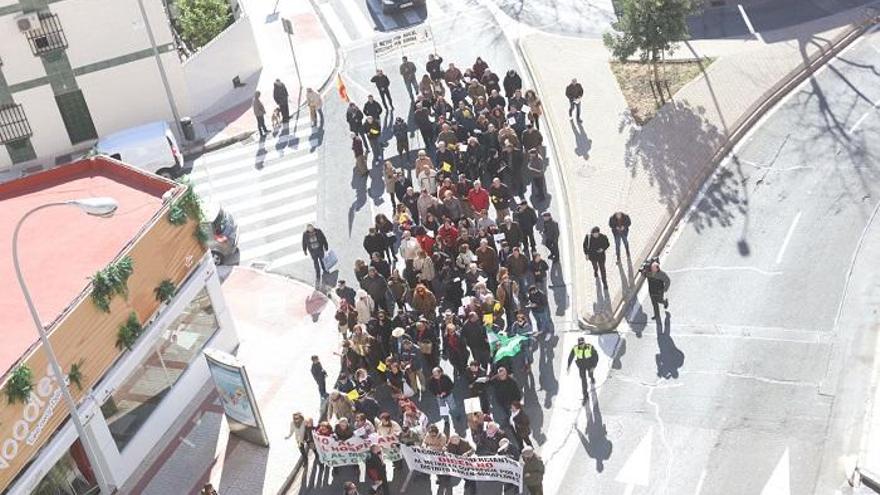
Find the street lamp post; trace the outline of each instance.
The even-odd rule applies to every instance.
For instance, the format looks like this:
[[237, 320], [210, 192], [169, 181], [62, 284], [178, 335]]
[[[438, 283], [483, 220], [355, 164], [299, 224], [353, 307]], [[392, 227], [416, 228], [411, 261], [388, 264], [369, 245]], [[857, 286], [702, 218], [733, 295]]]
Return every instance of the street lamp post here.
[[175, 127], [178, 131], [182, 139], [184, 137], [181, 120], [173, 94], [167, 76], [150, 22], [144, 5], [143, 0], [137, 0], [141, 16], [144, 23], [151, 47], [165, 91], [172, 114], [175, 121]]
[[95, 450], [86, 436], [85, 428], [78, 413], [76, 403], [66, 383], [64, 372], [51, 345], [46, 332], [42, 324], [24, 280], [18, 260], [18, 237], [21, 226], [28, 217], [37, 211], [56, 206], [74, 206], [91, 215], [106, 217], [112, 215], [118, 207], [116, 201], [111, 198], [89, 198], [85, 199], [48, 203], [35, 207], [24, 214], [15, 227], [12, 242], [12, 250], [13, 262], [18, 282], [23, 293], [27, 306], [37, 330], [42, 344], [52, 368], [54, 375], [80, 439], [93, 470], [97, 472], [96, 478], [101, 493], [106, 494], [112, 493], [101, 471], [102, 467]]

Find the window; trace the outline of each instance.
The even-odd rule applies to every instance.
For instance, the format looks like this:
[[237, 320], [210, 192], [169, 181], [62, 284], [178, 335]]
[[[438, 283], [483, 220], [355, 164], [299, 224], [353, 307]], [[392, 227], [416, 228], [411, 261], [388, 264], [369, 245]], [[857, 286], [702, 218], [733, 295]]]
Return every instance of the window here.
[[71, 92], [54, 96], [60, 112], [70, 140], [73, 145], [88, 140], [97, 139], [97, 133], [89, 111], [88, 107], [80, 90], [76, 90]]
[[35, 56], [41, 55], [55, 50], [67, 48], [68, 44], [57, 15], [50, 13], [41, 13], [39, 16], [40, 26], [26, 32], [26, 36], [30, 44], [32, 52]]
[[25, 114], [22, 105], [18, 104], [9, 104], [7, 105], [0, 105], [0, 144], [6, 144], [31, 137], [33, 133]]
[[46, 474], [32, 493], [36, 495], [89, 495], [98, 493], [97, 486], [80, 440], [78, 438], [68, 451]]
[[207, 290], [203, 288], [187, 307], [163, 332], [152, 353], [147, 356], [108, 399], [101, 408], [117, 447], [121, 452], [148, 419], [190, 364], [200, 356], [203, 347], [219, 327]]

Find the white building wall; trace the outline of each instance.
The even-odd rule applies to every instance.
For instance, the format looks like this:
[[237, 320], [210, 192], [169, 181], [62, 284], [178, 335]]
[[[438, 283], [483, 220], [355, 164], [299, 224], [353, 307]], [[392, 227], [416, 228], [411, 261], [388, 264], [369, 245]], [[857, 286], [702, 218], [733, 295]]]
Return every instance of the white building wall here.
[[[74, 68], [151, 48], [146, 28], [136, 0], [90, 0], [86, 2], [78, 1], [67, 1], [50, 4], [50, 10], [58, 15], [69, 43], [67, 54], [71, 64]], [[145, 0], [144, 4], [158, 47], [172, 42], [171, 31], [160, 1], [152, 0]]]
[[8, 84], [12, 85], [46, 76], [41, 59], [33, 54], [26, 36], [18, 30], [16, 23], [17, 14], [0, 17], [0, 52], [3, 62], [2, 70]]
[[[31, 141], [39, 156], [40, 150], [67, 150], [71, 148], [71, 144], [59, 111], [50, 85], [46, 84], [29, 90], [18, 92], [13, 95], [15, 102], [22, 105], [33, 132]], [[5, 148], [1, 148], [3, 151], [2, 155], [6, 155]]]
[[[90, 73], [77, 78], [78, 84], [83, 93], [99, 136], [105, 135], [125, 128], [160, 120], [170, 121], [173, 117], [155, 60], [152, 56], [109, 69]], [[170, 81], [171, 72], [180, 72], [180, 65], [175, 63], [176, 55], [168, 52], [164, 57]], [[180, 98], [178, 105], [186, 102], [186, 98]]]

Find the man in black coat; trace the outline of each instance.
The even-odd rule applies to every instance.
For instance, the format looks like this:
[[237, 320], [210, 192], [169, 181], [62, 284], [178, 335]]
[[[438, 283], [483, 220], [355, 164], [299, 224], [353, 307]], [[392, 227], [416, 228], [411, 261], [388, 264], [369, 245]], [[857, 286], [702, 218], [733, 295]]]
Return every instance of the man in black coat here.
[[435, 81], [444, 79], [444, 72], [441, 67], [443, 60], [441, 56], [433, 54], [429, 54], [428, 58], [428, 62], [426, 64], [426, 71], [429, 75], [431, 79]]
[[424, 103], [416, 103], [416, 109], [414, 113], [414, 120], [422, 136], [426, 150], [431, 150], [434, 145], [434, 128], [430, 116], [430, 110], [422, 105]]
[[526, 200], [522, 200], [517, 210], [514, 214], [514, 219], [519, 225], [522, 235], [524, 249], [527, 256], [531, 257], [531, 252], [537, 252], [537, 247], [534, 235], [534, 229], [538, 220], [536, 211], [530, 206]]
[[551, 214], [548, 210], [542, 213], [543, 224], [541, 228], [543, 240], [543, 244], [547, 247], [550, 252], [548, 258], [552, 261], [557, 261], [559, 257], [558, 241], [560, 234], [558, 223], [553, 219]]
[[384, 258], [387, 251], [386, 246], [386, 239], [384, 235], [378, 232], [375, 227], [370, 227], [368, 232], [363, 241], [363, 246], [367, 253], [368, 258], [374, 253], [377, 253]]
[[349, 125], [350, 132], [355, 133], [363, 137], [364, 137], [363, 121], [364, 115], [354, 102], [351, 102], [346, 112], [346, 120]]
[[324, 255], [329, 250], [329, 246], [325, 236], [321, 230], [316, 228], [312, 224], [308, 224], [302, 236], [302, 249], [304, 254], [308, 254], [312, 258], [316, 275], [316, 279], [320, 280], [322, 272], [326, 274], [327, 270], [324, 264]]
[[651, 300], [654, 312], [653, 320], [660, 322], [660, 317], [659, 304], [663, 304], [664, 308], [668, 308], [668, 300], [665, 296], [666, 291], [668, 291], [670, 284], [670, 279], [668, 275], [660, 269], [659, 262], [653, 261], [645, 274], [648, 284], [649, 295]]
[[607, 236], [601, 233], [599, 227], [595, 226], [591, 230], [590, 234], [586, 235], [583, 242], [583, 252], [591, 263], [593, 268], [595, 277], [599, 279], [600, 273], [603, 285], [606, 290], [608, 289], [605, 265], [605, 251], [610, 245]]
[[503, 85], [505, 92], [505, 96], [509, 99], [513, 97], [516, 90], [522, 89], [522, 80], [515, 70], [512, 69], [507, 72], [503, 81]]
[[282, 116], [282, 122], [287, 123], [290, 118], [288, 101], [289, 97], [287, 89], [280, 79], [276, 79], [273, 88], [273, 99], [280, 109]]
[[390, 85], [390, 81], [386, 75], [384, 74], [382, 70], [377, 70], [376, 75], [371, 78], [371, 82], [375, 84], [382, 100], [382, 105], [387, 109], [393, 110], [394, 108], [389, 89]]
[[572, 79], [571, 83], [566, 87], [565, 94], [570, 103], [569, 114], [570, 120], [572, 116], [572, 111], [576, 109], [577, 122], [582, 124], [581, 115], [581, 99], [584, 93], [583, 88], [580, 83], [578, 83], [576, 79]]
[[378, 122], [383, 111], [381, 105], [375, 101], [372, 95], [368, 95], [367, 101], [364, 105], [363, 110], [363, 114], [369, 117], [373, 117], [374, 120]]
[[383, 156], [383, 148], [380, 141], [381, 135], [381, 127], [377, 118], [372, 117], [374, 116], [368, 116], [363, 126], [372, 150], [374, 158], [374, 162], [377, 162], [381, 160]]
[[620, 244], [623, 243], [626, 251], [627, 258], [630, 258], [630, 252], [628, 240], [628, 234], [631, 223], [630, 217], [626, 213], [619, 211], [613, 214], [609, 220], [609, 226], [612, 232], [614, 239], [617, 264], [620, 264]]
[[402, 62], [399, 68], [400, 74], [404, 81], [408, 93], [411, 100], [414, 100], [414, 91], [416, 94], [419, 92], [418, 83], [416, 79], [416, 67], [414, 63], [408, 60], [406, 56], [402, 56]]

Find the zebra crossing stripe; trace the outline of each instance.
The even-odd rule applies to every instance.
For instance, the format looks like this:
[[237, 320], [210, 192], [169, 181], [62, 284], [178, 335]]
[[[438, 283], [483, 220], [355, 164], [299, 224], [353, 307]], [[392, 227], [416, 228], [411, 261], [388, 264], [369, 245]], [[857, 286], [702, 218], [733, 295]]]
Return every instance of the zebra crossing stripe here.
[[[213, 200], [221, 203], [230, 202], [237, 198], [246, 197], [258, 197], [262, 195], [263, 191], [273, 188], [295, 183], [318, 174], [318, 166], [313, 166], [308, 168], [300, 170], [296, 170], [290, 173], [268, 180], [262, 180], [249, 184], [237, 187], [234, 189], [223, 192], [216, 192], [210, 191], [209, 194]], [[202, 191], [197, 187], [201, 195]], [[265, 204], [265, 200], [261, 203]]]
[[244, 183], [251, 180], [265, 183], [273, 177], [279, 176], [307, 166], [318, 159], [316, 154], [309, 154], [288, 160], [269, 163], [263, 162], [263, 170], [259, 171], [255, 170], [255, 165], [251, 163], [246, 164], [240, 172], [233, 174], [224, 174], [222, 178], [218, 178], [212, 174], [206, 177], [206, 180], [197, 181], [197, 184], [209, 188], [216, 193], [222, 192], [232, 186], [239, 187]]
[[313, 210], [308, 213], [284, 220], [270, 223], [266, 226], [245, 231], [240, 232], [240, 243], [245, 245], [255, 241], [296, 228], [316, 219], [316, 212]]
[[310, 149], [318, 146], [317, 140], [310, 140], [308, 148], [304, 147], [300, 148], [264, 149], [264, 153], [258, 154], [260, 148], [256, 147], [236, 150], [236, 154], [230, 155], [223, 160], [213, 160], [209, 162], [195, 162], [190, 176], [191, 180], [199, 180], [209, 177], [217, 177], [241, 169], [253, 169], [258, 160], [264, 164], [274, 162], [282, 159], [312, 154]]
[[293, 199], [309, 191], [317, 190], [317, 181], [313, 180], [272, 193], [259, 196], [254, 196], [248, 199], [234, 203], [228, 205], [229, 211], [236, 215], [243, 215], [251, 210], [262, 210], [264, 205], [287, 199]]
[[[288, 249], [296, 248], [301, 250], [301, 237], [295, 234], [286, 236], [280, 239], [273, 241], [261, 243], [253, 247], [249, 247], [244, 243], [240, 243], [242, 260], [247, 260], [265, 258], [273, 253]], [[312, 212], [297, 217], [288, 222], [288, 228], [291, 228], [303, 226], [311, 222], [315, 222], [317, 218], [316, 212]], [[301, 229], [298, 229], [297, 233], [301, 233]]]
[[319, 6], [324, 18], [336, 37], [339, 44], [344, 46], [352, 42], [351, 38], [348, 34], [341, 20], [336, 13], [332, 6], [328, 3], [324, 3]]
[[311, 196], [291, 202], [286, 202], [274, 208], [262, 209], [257, 213], [244, 216], [236, 216], [236, 222], [240, 227], [252, 225], [261, 222], [269, 221], [278, 217], [291, 215], [298, 211], [310, 208], [314, 208], [317, 204], [317, 196]]

